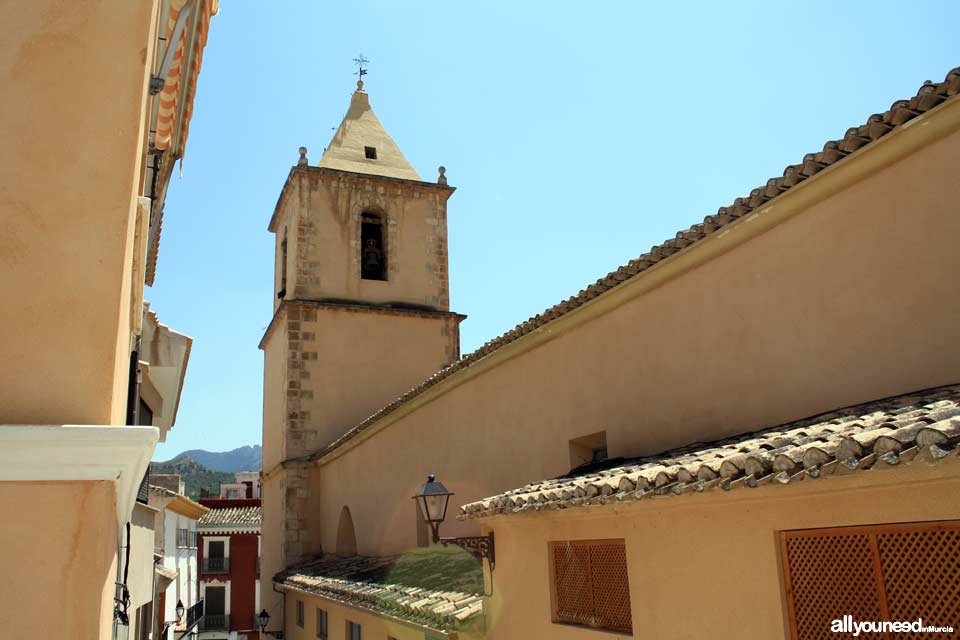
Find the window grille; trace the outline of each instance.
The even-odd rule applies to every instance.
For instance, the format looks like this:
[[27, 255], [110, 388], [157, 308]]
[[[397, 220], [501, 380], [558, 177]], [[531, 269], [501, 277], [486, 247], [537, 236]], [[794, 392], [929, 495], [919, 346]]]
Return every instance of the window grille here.
[[566, 541], [550, 543], [550, 552], [553, 588], [553, 622], [580, 625], [625, 633], [632, 633], [632, 618], [625, 548], [623, 540], [596, 540], [592, 541]]
[[[791, 633], [795, 640], [833, 639], [838, 634], [831, 632], [831, 622], [849, 614], [856, 621], [914, 621], [921, 617], [926, 625], [954, 625], [960, 618], [960, 521], [944, 522], [895, 524], [782, 532], [781, 539], [785, 589]], [[930, 635], [922, 633], [897, 633], [897, 638], [921, 638]], [[863, 638], [880, 637], [884, 634], [860, 634]]]

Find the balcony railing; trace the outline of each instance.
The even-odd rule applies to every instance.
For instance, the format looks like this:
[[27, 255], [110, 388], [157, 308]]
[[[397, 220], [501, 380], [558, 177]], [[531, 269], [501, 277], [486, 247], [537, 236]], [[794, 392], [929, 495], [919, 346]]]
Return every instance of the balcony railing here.
[[203, 618], [200, 624], [200, 631], [230, 631], [230, 616], [226, 614], [216, 614], [206, 613]]
[[198, 535], [196, 531], [185, 529], [177, 529], [177, 548], [185, 548], [196, 549], [198, 545]]
[[230, 568], [229, 563], [229, 558], [213, 557], [204, 557], [202, 564], [202, 573], [211, 574], [216, 574], [229, 573]]
[[201, 599], [196, 603], [188, 608], [186, 615], [186, 628], [187, 632], [191, 631], [198, 623], [202, 625], [204, 617], [204, 600]]

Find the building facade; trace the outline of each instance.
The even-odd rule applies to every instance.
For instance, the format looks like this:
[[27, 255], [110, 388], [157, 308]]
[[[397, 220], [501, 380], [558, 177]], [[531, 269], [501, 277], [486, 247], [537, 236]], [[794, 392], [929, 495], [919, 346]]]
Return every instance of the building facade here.
[[66, 629], [75, 637], [104, 639], [137, 633], [137, 621], [146, 617], [153, 579], [153, 511], [144, 505], [133, 507], [155, 445], [173, 424], [189, 352], [189, 338], [166, 329], [144, 306], [144, 286], [154, 284], [166, 189], [176, 161], [183, 156], [203, 49], [216, 0], [161, 0], [70, 3], [40, 0], [5, 9], [5, 37], [0, 40], [0, 76], [6, 88], [0, 130], [5, 149], [0, 162], [0, 289], [11, 304], [0, 305], [0, 362], [0, 509], [21, 515], [0, 529], [0, 559], [6, 576], [0, 591], [0, 608], [9, 637], [59, 637]]
[[[156, 616], [153, 639], [170, 640], [186, 636], [198, 626], [202, 608], [199, 590], [198, 535], [198, 521], [209, 509], [179, 493], [162, 487], [151, 486], [150, 491], [151, 506], [155, 506], [159, 511], [155, 540], [157, 563], [156, 569], [157, 583], [155, 602]], [[183, 613], [178, 618], [177, 607], [182, 605]]]
[[[260, 556], [261, 503], [259, 499], [241, 497], [224, 499], [201, 498], [200, 502], [210, 510], [201, 518], [199, 529], [200, 594], [204, 601], [204, 619], [200, 627], [200, 638], [214, 640], [254, 640], [259, 638], [259, 626], [255, 618], [261, 607]], [[254, 492], [240, 479], [249, 474], [237, 473], [238, 484]]]
[[[955, 387], [960, 381], [960, 305], [945, 292], [955, 289], [960, 153], [960, 68], [803, 158], [801, 162], [571, 297], [459, 359], [455, 316], [446, 307], [446, 200], [452, 191], [442, 170], [436, 185], [418, 181], [376, 119], [361, 88], [318, 166], [310, 166], [303, 149], [283, 188], [270, 227], [276, 238], [275, 316], [264, 337], [264, 562], [281, 595], [263, 592], [271, 625], [287, 638], [428, 637], [546, 638], [635, 637], [820, 638], [845, 600], [867, 603], [853, 612], [864, 620], [927, 618], [931, 624], [960, 626], [960, 585], [924, 568], [907, 539], [925, 539], [933, 563], [956, 576], [959, 478]], [[495, 563], [484, 559], [482, 588], [459, 590], [440, 577], [451, 564], [430, 558], [427, 572], [395, 570], [403, 559], [438, 553], [411, 498], [431, 472], [453, 492], [443, 536], [495, 535]], [[904, 583], [924, 595], [909, 603], [881, 590]], [[872, 567], [857, 580], [842, 567]], [[810, 566], [821, 567], [812, 583], [801, 580]], [[811, 584], [832, 584], [825, 600]], [[692, 589], [707, 590], [710, 599], [693, 599]]]

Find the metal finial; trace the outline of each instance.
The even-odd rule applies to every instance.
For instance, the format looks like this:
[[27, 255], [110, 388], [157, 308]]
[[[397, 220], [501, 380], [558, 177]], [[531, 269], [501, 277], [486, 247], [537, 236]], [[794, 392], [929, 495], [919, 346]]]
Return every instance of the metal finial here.
[[369, 60], [361, 53], [357, 57], [353, 59], [353, 63], [358, 67], [358, 71], [353, 74], [358, 76], [357, 89], [362, 91], [363, 87], [363, 76], [368, 73], [368, 69], [366, 68], [369, 64]]
[[307, 152], [307, 148], [304, 146], [300, 146], [299, 151], [300, 157], [298, 161], [298, 166], [304, 166], [308, 165], [308, 160], [306, 156]]
[[447, 184], [447, 179], [445, 175], [446, 168], [443, 165], [438, 168], [439, 175], [438, 180], [438, 184], [445, 185]]

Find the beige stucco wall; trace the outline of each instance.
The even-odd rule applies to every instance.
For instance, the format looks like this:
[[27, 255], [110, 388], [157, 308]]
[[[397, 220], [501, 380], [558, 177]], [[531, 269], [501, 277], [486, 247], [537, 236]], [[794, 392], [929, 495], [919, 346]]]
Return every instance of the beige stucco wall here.
[[[127, 586], [130, 593], [130, 604], [131, 636], [135, 630], [135, 611], [154, 599], [154, 557], [158, 509], [136, 502], [130, 522], [130, 567]], [[152, 626], [153, 621], [147, 621]]]
[[298, 422], [289, 423], [282, 457], [286, 459], [317, 451], [342, 435], [346, 429], [364, 419], [423, 380], [431, 374], [457, 358], [458, 320], [456, 316], [404, 311], [391, 311], [351, 308], [301, 306], [288, 308], [285, 313], [287, 340], [278, 346], [287, 350], [286, 390], [286, 417], [296, 410]]
[[114, 509], [115, 492], [113, 483], [106, 481], [85, 482], [0, 482], [0, 511], [6, 515], [0, 528], [0, 564], [3, 568], [3, 579], [0, 584], [0, 609], [4, 612], [2, 636], [13, 638], [62, 638], [65, 629], [76, 638], [109, 638], [112, 626], [117, 533]]
[[143, 156], [144, 121], [149, 63], [154, 57], [156, 1], [109, 0], [97, 3], [66, 3], [54, 0], [12, 3], [4, 9], [4, 37], [0, 38], [0, 82], [7, 97], [0, 112], [0, 135], [5, 149], [0, 159], [0, 287], [6, 303], [0, 306], [0, 325], [11, 339], [0, 342], [0, 424], [120, 424], [124, 422], [130, 333], [131, 275], [135, 211]]
[[[288, 235], [287, 298], [352, 300], [373, 303], [401, 303], [445, 310], [449, 304], [447, 268], [447, 199], [452, 191], [444, 188], [407, 181], [342, 174], [309, 167], [297, 167], [291, 175], [281, 197], [272, 229], [276, 233], [277, 267], [275, 294], [279, 287], [279, 257], [284, 228]], [[360, 217], [365, 211], [385, 215], [385, 244], [388, 271], [387, 282], [360, 279]]]
[[[337, 602], [307, 592], [292, 590], [285, 590], [286, 637], [292, 640], [316, 640], [317, 607], [328, 612], [328, 629], [330, 640], [346, 638], [347, 620], [361, 625], [362, 639], [385, 640], [392, 637], [396, 640], [424, 640], [428, 636], [440, 640], [448, 638], [459, 640], [479, 640], [483, 636], [472, 630], [461, 631], [450, 634], [435, 630], [429, 630], [406, 622], [373, 613], [357, 608], [345, 606]], [[296, 608], [298, 599], [304, 603], [304, 627], [298, 627], [296, 623]], [[269, 627], [274, 628], [272, 621]]]
[[[511, 488], [569, 471], [569, 439], [605, 430], [610, 456], [633, 456], [747, 431], [894, 394], [960, 381], [960, 300], [954, 294], [960, 259], [954, 240], [960, 233], [959, 198], [960, 134], [953, 133], [706, 263], [684, 273], [597, 318], [496, 366], [389, 424], [382, 431], [320, 465], [310, 483], [323, 490], [320, 504], [309, 512], [322, 524], [322, 543], [327, 550], [335, 541], [337, 517], [344, 504], [352, 511], [360, 553], [391, 553], [415, 545], [416, 528], [409, 515], [410, 494], [429, 472], [435, 473], [455, 495], [450, 508]], [[445, 535], [476, 533], [476, 525], [450, 522], [443, 526]], [[757, 222], [746, 218], [722, 233], [726, 236]]]
[[[488, 640], [530, 638], [614, 640], [624, 635], [552, 623], [548, 547], [550, 541], [605, 539], [624, 539], [626, 547], [634, 636], [667, 640], [763, 638], [787, 638], [778, 531], [885, 523], [960, 519], [960, 460], [953, 457], [934, 467], [922, 465], [753, 489], [648, 499], [619, 506], [573, 509], [548, 515], [493, 517], [484, 523], [495, 527], [497, 562], [493, 575], [493, 599], [487, 601]], [[932, 624], [958, 624], [956, 620], [928, 621]]]

